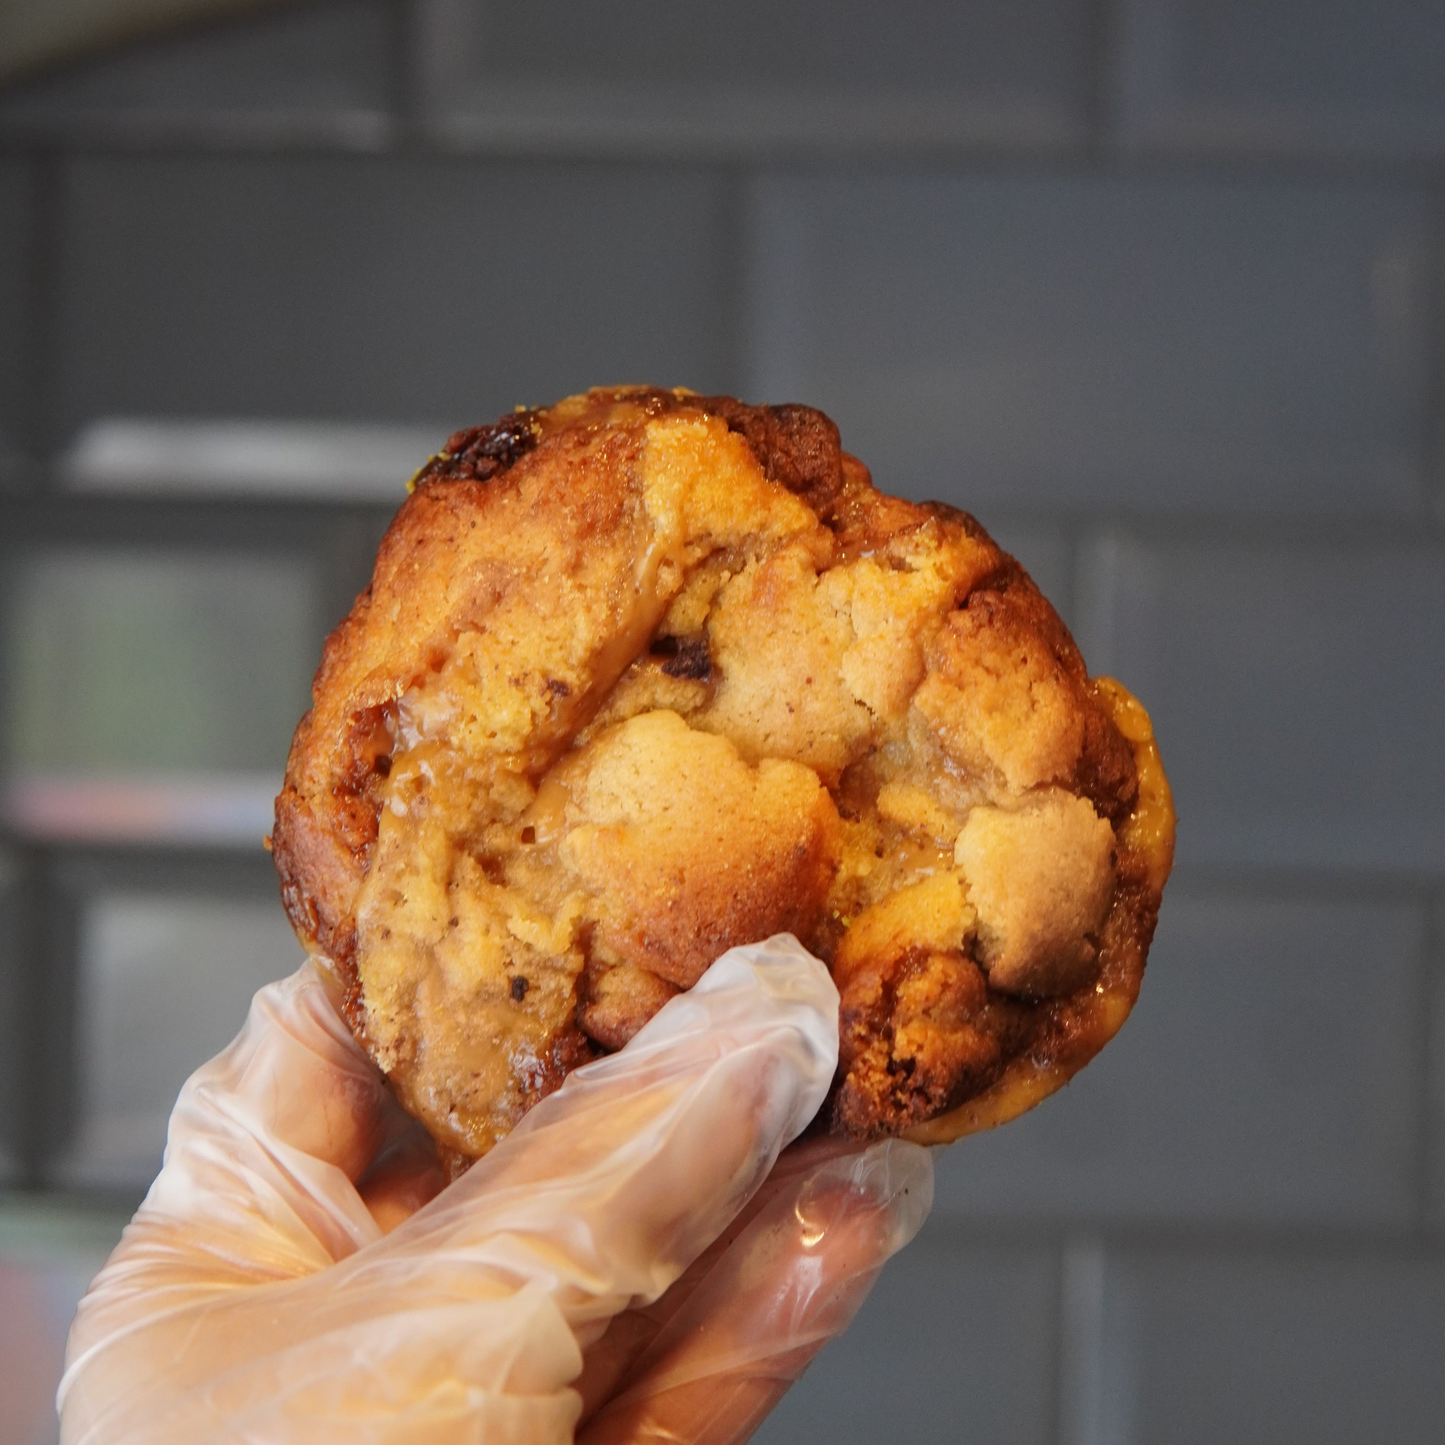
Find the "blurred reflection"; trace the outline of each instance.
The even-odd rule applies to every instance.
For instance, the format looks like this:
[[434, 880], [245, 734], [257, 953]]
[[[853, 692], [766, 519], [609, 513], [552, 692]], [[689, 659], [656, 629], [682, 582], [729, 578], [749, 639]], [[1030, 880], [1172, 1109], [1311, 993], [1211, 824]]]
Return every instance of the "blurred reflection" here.
[[17, 772], [137, 773], [156, 770], [258, 768], [279, 771], [294, 725], [304, 708], [316, 647], [316, 594], [306, 566], [281, 559], [76, 551], [51, 553], [21, 564], [9, 618], [9, 759]]

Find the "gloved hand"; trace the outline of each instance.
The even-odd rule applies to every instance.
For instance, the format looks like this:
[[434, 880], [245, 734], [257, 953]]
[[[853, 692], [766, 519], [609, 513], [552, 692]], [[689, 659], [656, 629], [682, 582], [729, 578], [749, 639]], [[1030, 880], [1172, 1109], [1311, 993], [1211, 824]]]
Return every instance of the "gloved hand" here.
[[59, 1394], [64, 1445], [327, 1442], [518, 1442], [728, 1442], [744, 1440], [823, 1344], [847, 1326], [885, 1260], [915, 1234], [932, 1201], [928, 1152], [898, 1140], [857, 1151], [823, 1140], [777, 1155], [818, 1110], [837, 1064], [837, 994], [824, 968], [788, 936], [724, 954], [693, 990], [674, 999], [620, 1052], [576, 1071], [494, 1150], [427, 1204], [441, 1182], [429, 1146], [350, 1035], [324, 979], [312, 966], [258, 993], [242, 1035], [186, 1084], [172, 1117], [164, 1170], [77, 1314]]

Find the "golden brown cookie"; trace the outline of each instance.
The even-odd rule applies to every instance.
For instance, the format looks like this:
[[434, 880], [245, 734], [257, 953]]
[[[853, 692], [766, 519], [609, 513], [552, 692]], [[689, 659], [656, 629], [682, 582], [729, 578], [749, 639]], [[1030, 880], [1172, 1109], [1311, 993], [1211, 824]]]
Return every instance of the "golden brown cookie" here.
[[899, 1133], [934, 1142], [1011, 1118], [1065, 1081], [1117, 1031], [1136, 996], [1174, 843], [1169, 793], [1144, 711], [1116, 682], [1089, 679], [1069, 633], [1023, 571], [963, 512], [882, 495], [821, 412], [639, 388], [603, 389], [456, 434], [425, 468], [382, 542], [372, 583], [328, 640], [277, 803], [273, 849], [291, 922], [344, 984], [348, 1019], [405, 1104], [456, 1159], [480, 1156], [573, 1067], [621, 1044], [727, 947], [790, 930], [830, 965], [842, 996], [840, 1071], [829, 1122], [855, 1138]]

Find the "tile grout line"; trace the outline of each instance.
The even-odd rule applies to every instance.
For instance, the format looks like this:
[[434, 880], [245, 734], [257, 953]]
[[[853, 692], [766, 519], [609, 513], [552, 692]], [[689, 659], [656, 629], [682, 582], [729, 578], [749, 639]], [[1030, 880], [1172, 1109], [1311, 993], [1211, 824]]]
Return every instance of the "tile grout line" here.
[[996, 1210], [975, 1213], [951, 1210], [931, 1217], [929, 1226], [934, 1242], [960, 1248], [983, 1242], [1057, 1252], [1081, 1237], [1097, 1245], [1106, 1255], [1134, 1249], [1161, 1252], [1180, 1257], [1205, 1258], [1226, 1254], [1327, 1260], [1430, 1257], [1445, 1262], [1445, 1230], [1435, 1227], [1421, 1228], [1415, 1219], [1384, 1221], [1378, 1218], [1325, 1222], [1291, 1213], [1261, 1222], [1237, 1213], [1116, 1213], [1080, 1211], [1021, 1219]]
[[1062, 1250], [1059, 1298], [1058, 1345], [1056, 1364], [1056, 1438], [1059, 1445], [1106, 1445], [1103, 1432], [1104, 1354], [1104, 1323], [1106, 1256], [1103, 1241], [1094, 1234], [1067, 1237]]
[[1086, 155], [1106, 162], [1118, 158], [1119, 104], [1121, 46], [1125, 22], [1121, 12], [1122, 0], [1090, 0], [1087, 9], [1085, 46], [1087, 52], [1085, 109]]
[[422, 0], [389, 0], [389, 28], [391, 43], [390, 108], [395, 148], [405, 153], [427, 153], [435, 149], [429, 142], [427, 131], [430, 92], [426, 29]]
[[1121, 145], [1118, 135], [1119, 4], [1095, 0], [1087, 45], [1090, 55], [1081, 106], [1085, 119], [1083, 141], [1038, 142], [946, 136], [891, 139], [885, 135], [844, 140], [760, 135], [745, 138], [701, 135], [680, 140], [666, 120], [619, 138], [602, 134], [584, 119], [550, 131], [468, 129], [430, 105], [422, 0], [392, 0], [392, 31], [398, 38], [391, 76], [391, 107], [386, 113], [349, 109], [314, 116], [285, 110], [257, 115], [198, 111], [188, 115], [118, 113], [63, 121], [0, 120], [0, 151], [84, 149], [102, 154], [150, 153], [209, 155], [304, 153], [334, 156], [420, 151], [457, 158], [610, 163], [634, 161], [698, 165], [905, 166], [942, 167], [981, 172], [1149, 179], [1222, 180], [1432, 188], [1442, 181], [1440, 156], [1384, 152], [1355, 155], [1335, 148], [1253, 149], [1248, 147]]
[[[752, 365], [757, 342], [753, 333], [751, 302], [755, 279], [752, 273], [754, 210], [753, 204], [755, 168], [741, 163], [719, 167], [722, 210], [721, 225], [722, 230], [716, 291], [720, 331], [718, 360], [722, 387], [731, 395], [742, 396]], [[743, 398], [757, 402], [782, 401], [786, 398]]]
[[1106, 518], [1099, 517], [1075, 523], [1072, 551], [1071, 599], [1077, 640], [1092, 674], [1113, 676], [1118, 666], [1114, 621], [1117, 597], [1120, 528]]
[[[1064, 568], [1060, 596], [1053, 600], [1056, 609], [1064, 619], [1077, 644], [1080, 632], [1079, 595], [1080, 557], [1085, 527], [1075, 519], [1066, 518], [1058, 528], [1058, 534], [1063, 544]], [[1091, 675], [1098, 672], [1085, 654], [1085, 664], [1091, 668]]]
[[57, 931], [49, 873], [39, 849], [27, 848], [17, 853], [20, 903], [16, 928], [20, 962], [18, 985], [21, 1017], [31, 1021], [31, 1027], [18, 1039], [19, 1085], [15, 1095], [21, 1123], [15, 1138], [21, 1189], [32, 1190], [42, 1187], [47, 1137], [57, 1112], [56, 1071], [48, 1058], [53, 1021], [47, 982], [64, 971], [58, 956]]
[[26, 413], [21, 438], [22, 446], [43, 477], [46, 464], [57, 448], [61, 271], [65, 221], [61, 153], [53, 147], [40, 147], [30, 153], [31, 218], [25, 260], [25, 292], [22, 349]]
[[1427, 195], [1427, 246], [1425, 307], [1426, 319], [1426, 347], [1422, 428], [1422, 470], [1421, 485], [1423, 509], [1427, 519], [1434, 519], [1445, 511], [1445, 191], [1437, 184]]
[[1422, 1093], [1417, 1124], [1418, 1135], [1416, 1181], [1419, 1230], [1426, 1237], [1440, 1201], [1437, 1197], [1440, 1185], [1445, 1182], [1445, 1138], [1445, 1013], [1445, 899], [1439, 893], [1425, 904], [1421, 942], [1422, 1014], [1416, 1045], [1420, 1052], [1418, 1067]]
[[1333, 902], [1430, 907], [1445, 879], [1433, 872], [1411, 874], [1396, 867], [1374, 871], [1356, 866], [1328, 867], [1324, 866], [1241, 862], [1187, 862], [1177, 863], [1170, 881], [1193, 893], [1310, 902]]

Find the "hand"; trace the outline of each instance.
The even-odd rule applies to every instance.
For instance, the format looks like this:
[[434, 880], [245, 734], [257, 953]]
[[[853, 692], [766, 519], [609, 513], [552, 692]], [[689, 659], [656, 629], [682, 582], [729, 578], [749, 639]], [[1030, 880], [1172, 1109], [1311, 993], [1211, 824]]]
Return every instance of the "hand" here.
[[185, 1085], [172, 1118], [164, 1169], [76, 1316], [60, 1393], [64, 1445], [184, 1442], [387, 1442], [689, 1442], [719, 1445], [745, 1440], [823, 1344], [847, 1326], [885, 1260], [915, 1234], [931, 1203], [932, 1167], [926, 1150], [895, 1140], [859, 1152], [825, 1139], [778, 1154], [817, 1112], [837, 1066], [837, 995], [824, 967], [787, 936], [728, 953], [619, 1052], [575, 1072], [496, 1148], [444, 1192], [432, 1150], [341, 1021], [327, 984], [312, 966], [259, 992], [240, 1038]]

